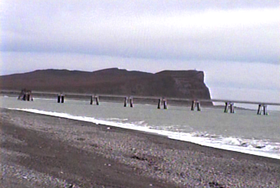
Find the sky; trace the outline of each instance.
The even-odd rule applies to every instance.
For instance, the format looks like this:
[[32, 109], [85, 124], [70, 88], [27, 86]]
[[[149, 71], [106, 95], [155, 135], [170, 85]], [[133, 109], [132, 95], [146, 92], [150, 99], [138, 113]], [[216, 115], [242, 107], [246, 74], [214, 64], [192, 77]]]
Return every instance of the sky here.
[[0, 0], [0, 69], [0, 75], [27, 72], [40, 69], [62, 69], [92, 71], [114, 67], [131, 70], [137, 70], [155, 73], [164, 70], [187, 70], [192, 69], [204, 71], [205, 75], [205, 81], [211, 92], [212, 98], [280, 102], [280, 13], [278, 0], [146, 0], [125, 1], [121, 0], [6, 0]]

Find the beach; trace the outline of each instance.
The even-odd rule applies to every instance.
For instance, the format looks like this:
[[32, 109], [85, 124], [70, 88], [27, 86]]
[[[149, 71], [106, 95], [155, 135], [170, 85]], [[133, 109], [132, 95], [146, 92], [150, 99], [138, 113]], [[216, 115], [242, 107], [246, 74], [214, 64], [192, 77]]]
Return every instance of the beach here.
[[280, 187], [280, 160], [239, 153], [206, 147], [191, 143], [173, 140], [163, 136], [136, 131], [79, 121], [5, 109], [1, 109], [0, 123], [1, 137], [1, 186], [6, 188], [13, 187], [113, 187], [213, 187]]

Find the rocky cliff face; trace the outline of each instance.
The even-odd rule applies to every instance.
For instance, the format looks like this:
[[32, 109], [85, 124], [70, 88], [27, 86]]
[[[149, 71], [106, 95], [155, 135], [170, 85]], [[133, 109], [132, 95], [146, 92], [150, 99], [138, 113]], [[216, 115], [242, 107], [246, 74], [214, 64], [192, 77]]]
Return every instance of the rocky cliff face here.
[[62, 70], [40, 70], [28, 73], [3, 76], [0, 77], [1, 89], [20, 90], [24, 88], [39, 91], [70, 92], [88, 93], [111, 94], [133, 95], [154, 96], [189, 98], [210, 99], [210, 94], [208, 89], [204, 82], [204, 73], [201, 71], [190, 70], [186, 71], [163, 71], [155, 74], [135, 71], [119, 70], [121, 69], [114, 68], [91, 72], [74, 71]]

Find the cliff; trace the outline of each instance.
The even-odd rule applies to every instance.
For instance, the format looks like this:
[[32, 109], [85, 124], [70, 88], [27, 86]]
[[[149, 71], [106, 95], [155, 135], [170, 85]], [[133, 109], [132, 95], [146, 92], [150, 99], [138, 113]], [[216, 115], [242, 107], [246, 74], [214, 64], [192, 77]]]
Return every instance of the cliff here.
[[0, 88], [3, 90], [20, 90], [24, 88], [39, 91], [69, 92], [86, 93], [112, 94], [131, 95], [156, 96], [188, 98], [210, 99], [210, 94], [208, 89], [204, 82], [204, 73], [201, 71], [190, 70], [186, 71], [163, 71], [155, 74], [136, 71], [130, 71], [114, 68], [90, 72], [62, 70], [55, 70], [51, 69], [47, 70], [39, 70], [27, 73], [2, 76], [0, 78]]

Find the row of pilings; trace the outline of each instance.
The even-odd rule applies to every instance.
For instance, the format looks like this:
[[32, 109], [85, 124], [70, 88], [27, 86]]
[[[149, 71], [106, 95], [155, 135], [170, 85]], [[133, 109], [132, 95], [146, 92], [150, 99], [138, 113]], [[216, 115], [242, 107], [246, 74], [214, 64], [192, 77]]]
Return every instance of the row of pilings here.
[[23, 89], [22, 88], [21, 92], [18, 97], [18, 100], [27, 101], [33, 101], [32, 91], [31, 90]]
[[[18, 97], [19, 100], [28, 101], [33, 101], [33, 98], [31, 90], [24, 90], [23, 89]], [[168, 105], [167, 98], [163, 97], [162, 98], [158, 98], [157, 103], [157, 109], [168, 109]], [[234, 103], [229, 101], [225, 101], [224, 112], [225, 113], [235, 113]], [[267, 106], [267, 105], [262, 103], [258, 105], [257, 114], [260, 115], [268, 115]], [[201, 104], [199, 100], [190, 100], [191, 102], [191, 111], [201, 111]], [[134, 101], [132, 96], [128, 97], [124, 97], [123, 104], [124, 107], [129, 107], [133, 108], [134, 106]], [[90, 105], [100, 105], [100, 99], [98, 95], [94, 95], [90, 96]], [[61, 93], [57, 95], [57, 103], [64, 103], [65, 101], [65, 94]]]

